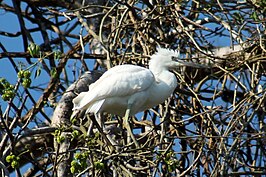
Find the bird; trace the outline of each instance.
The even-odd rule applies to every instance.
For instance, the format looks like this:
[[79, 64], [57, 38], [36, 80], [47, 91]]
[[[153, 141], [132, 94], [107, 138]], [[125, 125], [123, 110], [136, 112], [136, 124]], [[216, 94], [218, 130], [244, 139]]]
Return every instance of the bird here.
[[179, 67], [186, 66], [199, 67], [200, 65], [195, 63], [191, 63], [179, 58], [179, 52], [171, 49], [159, 47], [156, 52], [150, 57], [149, 66], [148, 68], [129, 64], [119, 65], [115, 66], [107, 71], [94, 83], [89, 86], [89, 91], [80, 93], [77, 97], [73, 99], [73, 111], [86, 111], [86, 114], [91, 113], [97, 114], [100, 113], [105, 112], [122, 117], [124, 117], [125, 128], [126, 128], [129, 135], [137, 147], [139, 146], [130, 128], [128, 121], [129, 117], [154, 107], [162, 103], [171, 96], [177, 86], [177, 79], [173, 71]]

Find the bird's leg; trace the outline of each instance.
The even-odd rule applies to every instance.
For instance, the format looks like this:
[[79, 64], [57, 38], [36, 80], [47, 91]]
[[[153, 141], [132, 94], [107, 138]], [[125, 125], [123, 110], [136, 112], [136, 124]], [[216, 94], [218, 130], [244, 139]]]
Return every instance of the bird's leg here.
[[106, 129], [103, 118], [102, 116], [104, 116], [100, 113], [96, 114], [95, 115], [99, 125], [102, 129], [107, 138], [107, 140], [108, 138], [110, 142], [113, 146], [117, 147], [116, 149], [118, 150], [117, 148], [118, 148], [117, 144], [112, 138], [112, 137], [109, 133], [107, 129], [106, 131]]
[[106, 136], [104, 132], [102, 127], [101, 127], [96, 119], [98, 119], [96, 113], [94, 118], [92, 115], [90, 118], [92, 121], [92, 122], [96, 127], [107, 143], [109, 145], [111, 153], [114, 149], [114, 145], [115, 143]]
[[140, 147], [133, 134], [129, 124], [130, 107], [129, 105], [126, 111], [124, 119], [124, 123], [123, 123], [125, 127], [127, 130], [127, 142], [130, 142], [130, 136], [133, 141], [136, 147], [136, 148], [140, 148]]
[[118, 150], [118, 148], [117, 144], [113, 139], [111, 135], [109, 133], [107, 129], [106, 131], [106, 128], [104, 124], [104, 119], [103, 121], [102, 115], [103, 114], [99, 113], [97, 115], [97, 120], [104, 133], [105, 134], [107, 139], [109, 140], [112, 145], [116, 147], [116, 150]]
[[87, 136], [90, 136], [92, 132], [93, 128], [94, 125], [92, 121], [90, 119], [89, 126], [87, 132]]
[[101, 113], [96, 113], [95, 116], [97, 121], [101, 128], [105, 127], [104, 126], [104, 121], [103, 121]]

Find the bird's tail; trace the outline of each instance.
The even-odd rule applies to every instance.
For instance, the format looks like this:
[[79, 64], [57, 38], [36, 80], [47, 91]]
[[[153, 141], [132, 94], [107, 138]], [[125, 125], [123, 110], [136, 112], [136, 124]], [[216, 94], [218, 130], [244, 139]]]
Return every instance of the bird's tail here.
[[73, 102], [73, 109], [72, 109], [73, 111], [77, 110], [81, 110], [82, 109], [89, 103], [90, 103], [90, 100], [88, 95], [87, 97], [87, 92], [82, 92], [75, 98], [74, 98], [72, 102]]
[[105, 100], [106, 99], [96, 100], [92, 100], [88, 94], [88, 92], [82, 92], [74, 99], [73, 100], [73, 112], [75, 112], [79, 110], [86, 110], [86, 113], [98, 113], [103, 104]]

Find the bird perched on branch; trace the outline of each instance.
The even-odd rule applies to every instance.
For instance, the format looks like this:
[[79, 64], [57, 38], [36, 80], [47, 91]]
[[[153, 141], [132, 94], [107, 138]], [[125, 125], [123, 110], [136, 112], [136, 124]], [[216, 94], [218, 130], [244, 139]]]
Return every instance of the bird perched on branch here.
[[138, 145], [135, 139], [128, 123], [128, 117], [134, 115], [137, 113], [153, 107], [165, 101], [174, 91], [177, 85], [177, 80], [175, 76], [171, 71], [181, 66], [201, 67], [199, 64], [191, 63], [185, 61], [179, 58], [179, 53], [173, 50], [162, 48], [158, 48], [156, 53], [152, 55], [149, 64], [149, 69], [143, 67], [132, 65], [120, 65], [112, 68], [106, 72], [94, 83], [89, 86], [89, 91], [80, 93], [73, 101], [74, 106], [72, 111], [82, 110], [86, 110], [86, 113], [96, 113], [105, 112], [121, 116], [124, 116], [125, 127], [133, 140], [137, 147]]

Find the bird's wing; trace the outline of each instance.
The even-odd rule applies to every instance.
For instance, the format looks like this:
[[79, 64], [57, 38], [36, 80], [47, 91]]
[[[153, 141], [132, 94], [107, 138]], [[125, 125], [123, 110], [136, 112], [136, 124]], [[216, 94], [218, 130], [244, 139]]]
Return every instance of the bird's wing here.
[[150, 87], [155, 80], [154, 76], [150, 70], [139, 66], [129, 65], [120, 65], [115, 67], [114, 67], [109, 70], [102, 75], [99, 80], [92, 84], [91, 85], [88, 92], [82, 92], [73, 100], [74, 106], [73, 110], [78, 109], [88, 108], [88, 104], [97, 104], [92, 107], [96, 107], [99, 111], [104, 99], [114, 97], [119, 97], [131, 95], [137, 92], [143, 91]]

